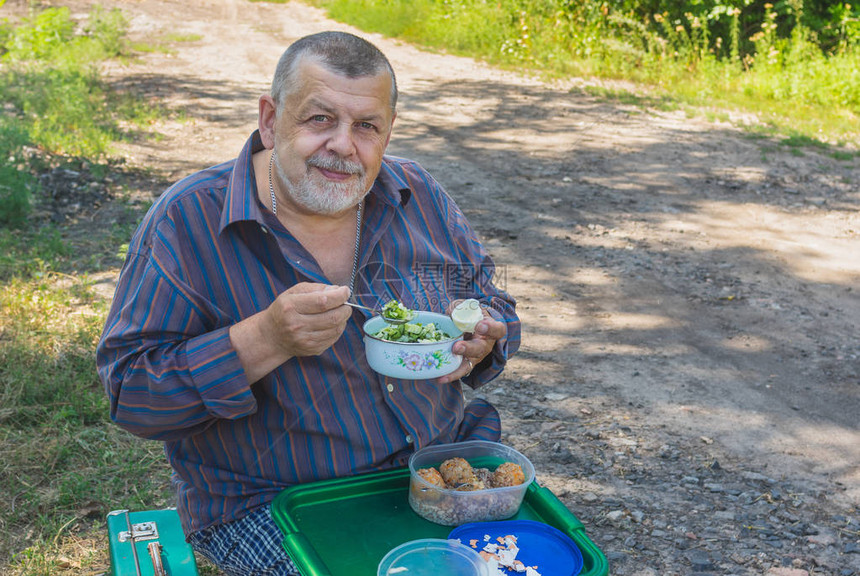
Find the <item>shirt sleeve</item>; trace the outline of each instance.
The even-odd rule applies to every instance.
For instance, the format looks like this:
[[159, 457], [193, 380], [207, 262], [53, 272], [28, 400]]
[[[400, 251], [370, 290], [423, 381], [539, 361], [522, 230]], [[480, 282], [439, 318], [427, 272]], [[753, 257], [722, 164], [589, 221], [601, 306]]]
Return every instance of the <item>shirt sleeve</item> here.
[[233, 320], [218, 312], [169, 269], [154, 249], [129, 255], [121, 273], [114, 300], [97, 352], [97, 366], [110, 400], [111, 417], [119, 425], [136, 435], [150, 439], [169, 440], [200, 432], [220, 418], [235, 419], [254, 413], [258, 407], [228, 333]]

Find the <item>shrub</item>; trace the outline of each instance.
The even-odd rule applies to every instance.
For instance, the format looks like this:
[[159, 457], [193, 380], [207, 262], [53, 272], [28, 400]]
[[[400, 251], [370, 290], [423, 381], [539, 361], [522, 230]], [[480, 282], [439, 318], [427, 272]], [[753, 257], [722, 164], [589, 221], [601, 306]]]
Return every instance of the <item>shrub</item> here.
[[[39, 190], [34, 174], [44, 166], [45, 158], [53, 155], [84, 156], [97, 159], [106, 155], [111, 142], [120, 137], [113, 109], [107, 104], [110, 96], [101, 83], [96, 68], [98, 62], [121, 53], [126, 23], [121, 13], [96, 7], [90, 14], [86, 26], [80, 26], [72, 20], [68, 8], [48, 8], [14, 26], [6, 24], [0, 30], [0, 97], [4, 103], [4, 113], [0, 123], [0, 156], [4, 161], [0, 167], [0, 223], [19, 227], [28, 215], [33, 195]], [[28, 149], [38, 150], [40, 154], [26, 153]]]

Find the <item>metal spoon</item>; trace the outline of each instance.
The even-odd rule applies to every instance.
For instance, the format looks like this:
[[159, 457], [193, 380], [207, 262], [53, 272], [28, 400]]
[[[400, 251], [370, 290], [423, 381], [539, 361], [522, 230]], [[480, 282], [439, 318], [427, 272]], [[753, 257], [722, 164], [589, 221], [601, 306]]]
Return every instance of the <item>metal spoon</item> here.
[[404, 324], [415, 318], [416, 312], [413, 310], [407, 319], [397, 319], [389, 318], [383, 315], [381, 310], [376, 309], [347, 301], [345, 304], [352, 307], [357, 308], [364, 309], [382, 317], [382, 318], [387, 324], [398, 325]]

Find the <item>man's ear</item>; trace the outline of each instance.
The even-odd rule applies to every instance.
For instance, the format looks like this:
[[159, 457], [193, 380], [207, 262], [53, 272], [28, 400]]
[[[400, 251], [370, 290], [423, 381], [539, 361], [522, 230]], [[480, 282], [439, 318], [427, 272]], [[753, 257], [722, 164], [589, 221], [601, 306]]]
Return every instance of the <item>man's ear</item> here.
[[272, 97], [268, 94], [263, 94], [259, 99], [258, 127], [263, 145], [268, 149], [274, 148], [274, 126], [276, 118], [276, 113], [277, 107]]

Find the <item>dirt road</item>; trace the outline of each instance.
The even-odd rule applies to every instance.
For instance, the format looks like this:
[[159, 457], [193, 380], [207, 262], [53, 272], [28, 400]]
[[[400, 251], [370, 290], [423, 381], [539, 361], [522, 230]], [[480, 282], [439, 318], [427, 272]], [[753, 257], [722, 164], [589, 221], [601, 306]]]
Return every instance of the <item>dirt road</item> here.
[[[522, 349], [503, 378], [480, 391], [503, 411], [506, 440], [534, 460], [539, 481], [553, 489], [585, 524], [589, 535], [612, 561], [612, 574], [860, 574], [860, 257], [860, 160], [836, 160], [824, 149], [793, 149], [771, 138], [756, 138], [730, 124], [709, 122], [681, 111], [661, 112], [586, 96], [580, 80], [551, 85], [460, 58], [428, 52], [371, 34], [364, 34], [390, 55], [403, 95], [389, 153], [419, 160], [444, 184], [469, 217], [500, 266], [500, 280], [519, 301], [525, 331]], [[126, 147], [129, 163], [152, 168], [169, 180], [234, 156], [256, 123], [257, 102], [283, 49], [299, 36], [326, 29], [352, 29], [325, 19], [322, 12], [295, 2], [284, 5], [227, 0], [187, 3], [156, 0], [110, 1], [127, 12], [133, 37], [151, 42], [169, 35], [199, 35], [199, 40], [173, 44], [173, 52], [148, 54], [139, 62], [109, 70], [116, 83], [132, 85], [185, 110], [186, 120], [155, 127], [164, 137]]]

